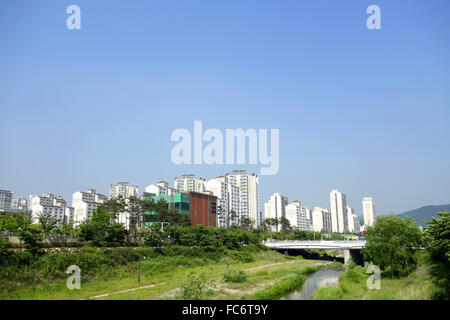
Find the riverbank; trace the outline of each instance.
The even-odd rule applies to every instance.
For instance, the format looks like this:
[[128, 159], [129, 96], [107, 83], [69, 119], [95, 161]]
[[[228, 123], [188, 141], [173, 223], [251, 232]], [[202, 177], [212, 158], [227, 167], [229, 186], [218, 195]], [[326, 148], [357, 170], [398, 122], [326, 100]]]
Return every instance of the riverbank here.
[[367, 279], [372, 275], [367, 273], [365, 268], [358, 266], [343, 273], [339, 278], [339, 283], [336, 285], [316, 290], [313, 294], [313, 300], [430, 300], [434, 289], [429, 269], [426, 263], [420, 262], [415, 271], [406, 277], [400, 278], [392, 279], [390, 275], [386, 273], [381, 273], [380, 289], [369, 290], [367, 286]]
[[[162, 250], [154, 249], [112, 249], [84, 248], [78, 253], [63, 253], [47, 254], [30, 265], [2, 266], [0, 270], [0, 299], [148, 299], [153, 300], [176, 299], [179, 290], [191, 275], [196, 275], [205, 283], [214, 282], [215, 289], [204, 295], [201, 299], [271, 299], [291, 288], [301, 284], [307, 274], [331, 263], [283, 255], [273, 251], [251, 246], [237, 250], [225, 250], [221, 248], [204, 248], [198, 249], [175, 247]], [[81, 267], [81, 289], [69, 290], [65, 284], [69, 275], [64, 272], [71, 263]], [[237, 283], [223, 281], [226, 270], [242, 270], [246, 276], [245, 281]], [[140, 272], [140, 284], [137, 280]]]

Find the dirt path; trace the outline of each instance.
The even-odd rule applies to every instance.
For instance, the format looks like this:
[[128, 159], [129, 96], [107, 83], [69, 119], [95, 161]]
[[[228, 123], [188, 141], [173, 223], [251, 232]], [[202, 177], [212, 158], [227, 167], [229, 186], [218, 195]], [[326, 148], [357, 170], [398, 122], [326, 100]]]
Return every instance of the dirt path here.
[[367, 297], [370, 291], [371, 290], [368, 290], [363, 297], [362, 300], [366, 300]]
[[91, 297], [89, 298], [92, 299], [99, 298], [108, 296], [113, 294], [129, 292], [134, 291], [141, 289], [150, 288], [155, 286], [164, 284], [166, 282], [161, 282], [163, 283], [158, 283], [144, 286], [138, 287], [133, 288], [119, 291], [108, 293], [103, 294]]

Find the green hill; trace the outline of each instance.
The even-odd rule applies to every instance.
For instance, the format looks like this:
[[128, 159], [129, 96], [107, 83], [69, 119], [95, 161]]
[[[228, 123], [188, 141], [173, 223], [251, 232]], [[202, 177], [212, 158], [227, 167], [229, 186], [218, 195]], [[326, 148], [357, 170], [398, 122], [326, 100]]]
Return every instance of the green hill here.
[[398, 216], [403, 217], [411, 217], [417, 224], [422, 226], [423, 227], [424, 227], [428, 224], [425, 222], [432, 220], [432, 217], [440, 218], [437, 214], [439, 212], [446, 211], [450, 211], [450, 204], [446, 204], [448, 205], [430, 205], [426, 206], [399, 214], [398, 215]]

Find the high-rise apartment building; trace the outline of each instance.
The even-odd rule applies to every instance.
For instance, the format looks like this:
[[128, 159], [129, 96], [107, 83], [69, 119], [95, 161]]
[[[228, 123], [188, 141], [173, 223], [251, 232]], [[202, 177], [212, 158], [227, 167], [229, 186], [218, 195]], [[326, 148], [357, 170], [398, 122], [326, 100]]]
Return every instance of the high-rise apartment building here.
[[350, 207], [347, 207], [347, 212], [348, 228], [348, 232], [355, 233], [359, 233], [360, 231], [360, 224], [359, 219], [355, 213], [354, 209]]
[[227, 176], [221, 176], [210, 180], [205, 183], [206, 190], [212, 192], [217, 198], [217, 213], [218, 221], [217, 225], [221, 227], [228, 227], [231, 225], [239, 225], [240, 223], [241, 212], [240, 211], [240, 191], [239, 187], [230, 183]]
[[185, 174], [180, 177], [176, 177], [174, 182], [174, 186], [177, 192], [205, 192], [205, 179], [201, 178], [197, 178], [194, 174]]
[[146, 187], [145, 192], [146, 194], [154, 196], [161, 196], [172, 195], [176, 193], [176, 189], [172, 188], [170, 188], [168, 183], [164, 181], [160, 181], [155, 184], [152, 184]]
[[342, 193], [337, 190], [332, 190], [330, 193], [330, 205], [331, 211], [332, 227], [332, 231], [342, 233], [348, 232], [348, 219], [347, 210], [346, 195]]
[[7, 211], [11, 209], [11, 205], [13, 193], [11, 191], [7, 190], [0, 190], [0, 211]]
[[28, 210], [28, 202], [26, 198], [12, 198], [11, 204], [11, 208], [13, 211], [22, 212], [27, 212]]
[[[273, 218], [275, 218], [279, 220], [283, 217], [287, 218], [286, 217], [286, 207], [288, 204], [288, 198], [284, 196], [283, 196], [279, 193], [274, 193], [270, 198], [264, 205], [264, 219]], [[275, 231], [279, 231], [280, 227], [279, 225], [274, 228]]]
[[109, 198], [112, 199], [119, 197], [117, 196], [121, 196], [124, 198], [128, 198], [134, 196], [138, 196], [139, 192], [139, 188], [136, 186], [131, 185], [127, 182], [119, 182], [116, 184], [111, 184], [109, 190]]
[[369, 197], [364, 197], [362, 201], [363, 212], [364, 216], [364, 224], [366, 227], [371, 226], [375, 223], [376, 219], [375, 205], [373, 201], [373, 198]]
[[89, 189], [85, 192], [78, 191], [73, 194], [72, 205], [74, 209], [74, 224], [77, 225], [83, 221], [92, 218], [93, 212], [108, 199], [106, 196], [101, 194], [97, 194], [95, 189]]
[[67, 222], [66, 211], [67, 202], [61, 196], [53, 194], [43, 194], [42, 196], [30, 195], [29, 200], [32, 221], [36, 222], [40, 215], [45, 216], [51, 217], [54, 219], [58, 220], [58, 225], [60, 225]]
[[301, 206], [301, 202], [297, 201], [293, 201], [293, 202], [285, 207], [286, 217], [289, 221], [291, 226], [292, 227], [298, 230], [305, 231], [311, 231], [311, 222], [309, 218], [309, 209]]
[[261, 223], [259, 205], [259, 179], [257, 174], [250, 174], [245, 171], [247, 170], [234, 170], [231, 172], [226, 174], [225, 176], [228, 180], [228, 182], [231, 186], [238, 187], [234, 190], [239, 192], [239, 216], [241, 220], [243, 217], [247, 217], [255, 221], [257, 227]]
[[312, 230], [316, 232], [331, 232], [332, 230], [331, 214], [325, 209], [319, 207], [315, 207], [311, 214], [312, 220]]

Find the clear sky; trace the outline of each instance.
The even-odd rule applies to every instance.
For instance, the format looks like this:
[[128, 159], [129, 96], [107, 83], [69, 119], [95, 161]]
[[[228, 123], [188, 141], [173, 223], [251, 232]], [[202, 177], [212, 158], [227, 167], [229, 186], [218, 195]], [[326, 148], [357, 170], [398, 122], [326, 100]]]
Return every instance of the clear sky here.
[[[347, 194], [348, 202], [361, 215], [361, 198], [373, 196], [379, 213], [400, 212], [430, 204], [450, 204], [450, 1], [318, 0], [160, 0], [156, 1], [76, 0], [41, 0], [37, 1], [1, 0], [0, 5], [0, 189], [10, 189], [17, 196], [46, 193], [59, 193], [71, 203], [72, 192], [92, 188], [106, 194], [110, 183], [126, 181], [141, 187], [164, 179], [173, 185], [173, 178], [183, 173], [193, 173], [209, 179], [240, 167], [259, 173], [259, 166], [195, 165], [174, 166], [169, 155], [174, 144], [169, 139], [175, 128], [193, 129], [193, 120], [202, 120], [205, 128], [280, 129], [280, 168], [277, 176], [260, 176], [261, 208], [272, 193], [279, 192], [310, 207], [318, 205], [329, 209], [329, 191], [335, 188]], [[367, 30], [365, 9], [372, 4], [380, 5], [382, 30]], [[81, 30], [68, 30], [66, 8], [73, 3], [81, 7]]]

